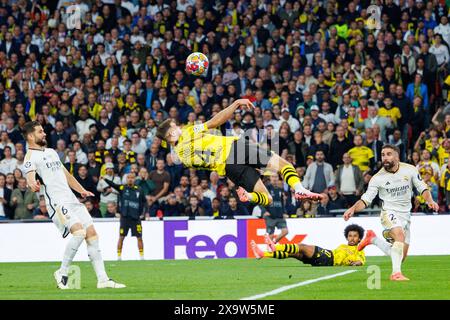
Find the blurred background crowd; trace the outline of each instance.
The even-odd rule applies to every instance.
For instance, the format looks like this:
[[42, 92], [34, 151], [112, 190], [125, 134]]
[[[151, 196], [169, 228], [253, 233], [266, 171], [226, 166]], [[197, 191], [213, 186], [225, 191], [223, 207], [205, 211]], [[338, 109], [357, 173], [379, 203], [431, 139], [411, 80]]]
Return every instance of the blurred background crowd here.
[[[441, 206], [441, 213], [448, 212], [450, 203], [450, 109], [448, 105], [450, 25], [448, 21], [450, 1], [392, 0], [381, 1], [257, 0], [172, 0], [94, 1], [0, 0], [0, 219], [47, 218], [45, 202], [27, 188], [23, 173], [26, 146], [21, 133], [22, 126], [29, 120], [39, 120], [45, 130], [49, 147], [56, 149], [62, 162], [86, 189], [96, 194], [84, 202], [93, 217], [118, 217], [120, 193], [105, 182], [139, 187], [146, 198], [142, 218], [183, 215], [226, 218], [238, 215], [261, 215], [263, 209], [238, 202], [231, 182], [214, 172], [190, 170], [175, 162], [171, 154], [154, 135], [159, 122], [170, 117], [182, 124], [204, 122], [238, 98], [249, 98], [257, 106], [254, 112], [238, 112], [222, 129], [222, 134], [245, 135], [276, 150], [297, 168], [305, 187], [327, 195], [320, 203], [297, 202], [279, 177], [265, 177], [266, 183], [285, 192], [282, 201], [284, 213], [292, 217], [328, 216], [353, 204], [364, 191], [371, 177], [381, 166], [381, 148], [384, 143], [396, 144], [401, 150], [401, 160], [416, 166]], [[195, 77], [185, 74], [185, 58], [196, 50], [208, 55], [210, 65], [206, 77]], [[429, 212], [419, 195], [412, 200], [416, 212]], [[366, 10], [372, 4], [380, 10]]]

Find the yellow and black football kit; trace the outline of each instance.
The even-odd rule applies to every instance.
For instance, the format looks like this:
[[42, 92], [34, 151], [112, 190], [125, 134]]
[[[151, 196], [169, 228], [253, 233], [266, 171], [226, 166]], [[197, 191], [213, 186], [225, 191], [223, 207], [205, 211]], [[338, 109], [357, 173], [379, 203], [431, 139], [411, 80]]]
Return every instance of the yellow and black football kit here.
[[364, 265], [366, 260], [364, 251], [357, 251], [357, 246], [351, 246], [346, 244], [342, 244], [334, 250], [330, 250], [315, 246], [313, 255], [312, 257], [298, 256], [300, 249], [299, 245], [295, 244], [277, 244], [275, 252], [266, 253], [266, 256], [279, 259], [284, 259], [290, 257], [297, 258], [305, 264], [309, 264], [313, 266], [350, 266], [352, 262], [359, 261]]
[[226, 176], [237, 185], [244, 187], [247, 191], [252, 191], [260, 176], [256, 168], [266, 167], [273, 153], [244, 138], [217, 135], [209, 133], [207, 126], [204, 122], [203, 124], [189, 125], [182, 128], [180, 137], [174, 148], [174, 151], [182, 163], [187, 167], [216, 171], [221, 176]]

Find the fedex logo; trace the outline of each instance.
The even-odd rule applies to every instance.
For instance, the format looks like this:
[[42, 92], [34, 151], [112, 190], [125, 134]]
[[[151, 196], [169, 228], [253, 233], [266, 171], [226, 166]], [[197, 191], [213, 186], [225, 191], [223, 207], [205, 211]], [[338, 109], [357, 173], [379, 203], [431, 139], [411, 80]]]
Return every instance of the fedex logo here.
[[[253, 253], [249, 245], [250, 240], [254, 240], [260, 244], [264, 243], [265, 225], [263, 219], [256, 220], [207, 221], [164, 221], [164, 259], [178, 259], [186, 257], [189, 259], [208, 258], [241, 258], [254, 257]], [[284, 239], [280, 243], [300, 243], [307, 235], [295, 235], [288, 240]], [[204, 228], [203, 224], [207, 224], [208, 228]], [[228, 222], [227, 228], [223, 225]]]
[[[216, 241], [211, 236], [203, 234], [195, 234], [189, 231], [189, 223], [202, 223], [199, 221], [164, 221], [164, 259], [176, 259], [175, 249], [178, 247], [185, 248], [185, 252], [188, 259], [205, 258], [242, 258], [246, 257], [246, 221], [238, 219], [236, 229], [236, 235], [228, 234], [220, 235]], [[226, 246], [234, 244], [237, 249], [234, 255], [226, 252]], [[207, 221], [209, 225], [220, 221]], [[220, 231], [220, 224], [218, 224], [219, 228]]]

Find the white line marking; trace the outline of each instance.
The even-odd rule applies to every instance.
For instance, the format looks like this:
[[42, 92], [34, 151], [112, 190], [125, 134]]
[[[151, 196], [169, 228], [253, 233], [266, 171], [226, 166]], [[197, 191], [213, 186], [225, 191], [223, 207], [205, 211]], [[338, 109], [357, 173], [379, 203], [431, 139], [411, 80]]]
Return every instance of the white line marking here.
[[295, 284], [284, 286], [274, 290], [264, 293], [240, 299], [241, 300], [255, 300], [278, 294], [285, 291], [298, 287], [307, 285], [313, 283], [334, 278], [352, 273], [357, 271], [359, 270], [349, 270], [344, 272], [343, 272], [326, 276], [318, 278], [300, 282]]

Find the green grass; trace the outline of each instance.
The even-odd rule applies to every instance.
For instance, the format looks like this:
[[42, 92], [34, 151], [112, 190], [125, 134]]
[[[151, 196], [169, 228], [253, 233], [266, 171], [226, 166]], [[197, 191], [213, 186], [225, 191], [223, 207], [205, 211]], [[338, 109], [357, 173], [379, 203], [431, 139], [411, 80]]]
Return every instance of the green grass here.
[[350, 270], [359, 270], [347, 275], [310, 284], [289, 290], [266, 299], [443, 299], [450, 299], [450, 256], [411, 256], [402, 267], [405, 274], [412, 279], [408, 282], [392, 282], [388, 280], [391, 268], [390, 258], [384, 257], [368, 257], [367, 265], [378, 265], [381, 270], [381, 289], [370, 291], [367, 287], [367, 267], [324, 267], [320, 268], [307, 266], [293, 259], [282, 260], [264, 259], [260, 261], [249, 259], [155, 261], [127, 261], [106, 263], [107, 272], [112, 278], [127, 285], [127, 289], [115, 290], [97, 290], [95, 276], [90, 264], [86, 262], [74, 263], [81, 268], [81, 290], [61, 291], [55, 288], [53, 273], [58, 267], [59, 263], [0, 263], [0, 299], [155, 299], [160, 300], [183, 299], [204, 299], [208, 300], [223, 299], [238, 299], [264, 293], [288, 285]]

